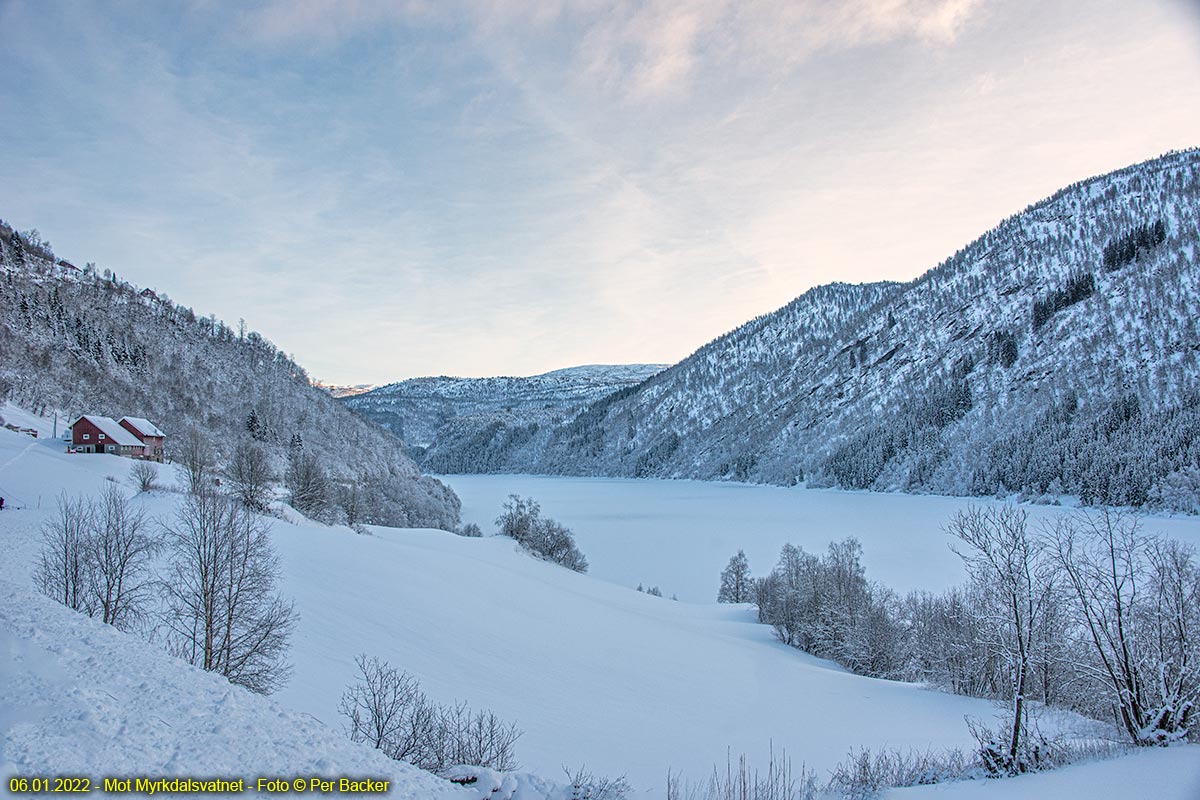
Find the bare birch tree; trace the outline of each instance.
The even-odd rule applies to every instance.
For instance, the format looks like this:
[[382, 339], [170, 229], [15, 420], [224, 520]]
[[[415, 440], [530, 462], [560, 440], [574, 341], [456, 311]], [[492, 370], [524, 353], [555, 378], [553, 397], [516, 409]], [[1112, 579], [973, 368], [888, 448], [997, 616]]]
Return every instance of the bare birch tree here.
[[955, 549], [986, 598], [987, 617], [985, 623], [993, 638], [992, 643], [1009, 668], [1012, 721], [1002, 752], [982, 754], [987, 758], [994, 758], [996, 770], [1011, 772], [1023, 771], [1022, 736], [1028, 727], [1028, 707], [1026, 701], [1042, 621], [1052, 601], [1053, 585], [1051, 564], [1039, 539], [1029, 532], [1026, 511], [1010, 505], [995, 507], [971, 507], [953, 517], [946, 529], [964, 545]]
[[190, 495], [178, 513], [175, 524], [166, 528], [166, 541], [171, 553], [173, 575], [167, 586], [167, 625], [176, 654], [208, 671], [217, 672], [257, 693], [268, 694], [285, 682], [291, 670], [286, 662], [286, 647], [296, 616], [293, 606], [274, 590], [279, 570], [277, 558], [270, 543], [268, 523], [228, 497], [209, 492]]
[[95, 611], [105, 623], [123, 629], [129, 628], [144, 615], [152, 596], [150, 562], [158, 547], [158, 539], [152, 533], [150, 524], [142, 510], [131, 506], [128, 498], [114, 485], [103, 492], [91, 516], [93, 526], [89, 544], [92, 579], [90, 590]]
[[85, 497], [71, 498], [64, 493], [58, 498], [57, 513], [43, 528], [43, 544], [34, 575], [35, 584], [42, 593], [70, 608], [92, 615], [89, 587], [91, 583], [91, 552], [89, 544], [93, 522], [94, 509]]

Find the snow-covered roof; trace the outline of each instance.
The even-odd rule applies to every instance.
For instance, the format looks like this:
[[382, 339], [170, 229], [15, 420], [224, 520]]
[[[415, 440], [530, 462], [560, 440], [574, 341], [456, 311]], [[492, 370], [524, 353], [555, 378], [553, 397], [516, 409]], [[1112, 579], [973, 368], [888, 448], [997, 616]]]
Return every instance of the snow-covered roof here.
[[122, 446], [142, 447], [143, 443], [137, 436], [121, 426], [117, 421], [108, 417], [88, 415], [83, 415], [78, 419], [86, 419], [115, 444]]
[[144, 436], [165, 437], [165, 433], [152, 423], [144, 418], [136, 418], [127, 416], [122, 418], [122, 421], [130, 423], [135, 428]]

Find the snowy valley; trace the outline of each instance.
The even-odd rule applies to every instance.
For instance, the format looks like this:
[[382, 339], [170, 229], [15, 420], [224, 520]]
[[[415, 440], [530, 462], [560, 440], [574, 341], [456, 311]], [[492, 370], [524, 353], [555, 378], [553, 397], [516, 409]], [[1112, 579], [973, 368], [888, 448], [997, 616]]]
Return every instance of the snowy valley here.
[[[282, 560], [281, 592], [295, 600], [299, 620], [289, 655], [294, 671], [288, 684], [268, 701], [169, 657], [153, 645], [70, 611], [35, 593], [30, 577], [57, 492], [93, 494], [115, 484], [133, 491], [127, 458], [68, 456], [54, 442], [0, 430], [0, 482], [9, 500], [0, 522], [7, 557], [0, 568], [0, 631], [6, 655], [0, 691], [0, 766], [6, 775], [56, 772], [98, 776], [104, 774], [370, 775], [394, 780], [393, 797], [476, 797], [346, 739], [337, 703], [355, 675], [354, 656], [367, 652], [411, 672], [434, 699], [490, 708], [525, 731], [516, 746], [525, 773], [521, 798], [571, 798], [563, 767], [628, 778], [636, 797], [664, 797], [668, 769], [702, 784], [715, 765], [723, 769], [727, 752], [746, 753], [753, 766], [764, 768], [771, 748], [824, 779], [855, 747], [925, 749], [970, 745], [964, 715], [988, 721], [1004, 711], [988, 701], [947, 694], [913, 684], [865, 678], [782, 645], [746, 606], [674, 601], [641, 593], [610, 579], [598, 558], [595, 575], [580, 575], [530, 557], [504, 537], [464, 538], [444, 531], [373, 528], [368, 536], [306, 520], [293, 513], [272, 522], [271, 539]], [[1081, 786], [1117, 787], [1110, 775], [1137, 775], [1140, 787], [1165, 800], [1191, 800], [1200, 786], [1200, 752], [1193, 744], [1025, 778], [897, 791], [895, 797], [1024, 797], [1022, 786]], [[631, 522], [676, 510], [653, 500], [661, 484], [650, 480], [576, 487], [556, 497], [543, 485], [517, 482], [487, 493], [461, 487], [468, 514], [485, 518], [498, 492], [539, 490], [555, 513], [591, 492], [607, 504], [624, 506]], [[906, 533], [918, 560], [945, 550], [940, 518], [959, 500], [914, 497]], [[702, 565], [671, 566], [673, 553], [688, 537], [687, 525], [668, 529], [674, 538], [640, 551], [646, 573], [664, 575]], [[136, 495], [131, 502], [156, 519], [170, 520], [184, 499], [179, 492], [162, 489]], [[716, 485], [744, 493], [786, 493], [819, 515], [837, 494]], [[1044, 716], [1042, 727], [1095, 736], [1095, 724], [1059, 713]], [[609, 514], [609, 528], [591, 525], [595, 538], [580, 537], [584, 548], [595, 548], [620, 525], [621, 514]], [[1164, 520], [1180, 538], [1200, 539], [1195, 520]], [[777, 537], [794, 524], [792, 509], [769, 510]], [[829, 530], [792, 539], [815, 548], [843, 531]], [[913, 582], [948, 580], [933, 562]], [[48, 422], [22, 416], [10, 405], [5, 415], [42, 428]], [[162, 487], [175, 485], [171, 467], [158, 467]], [[719, 548], [753, 542], [730, 532]], [[834, 718], [871, 720], [865, 725], [829, 725]], [[884, 541], [867, 540], [868, 555]], [[1093, 798], [1124, 797], [1097, 791]]]
[[[528, 378], [416, 378], [337, 399], [267, 340], [89, 267], [80, 271], [26, 233], [0, 226], [0, 541], [0, 772], [5, 776], [345, 776], [390, 781], [390, 797], [498, 800], [792, 800], [1058, 797], [1083, 792], [1095, 800], [1200, 798], [1200, 568], [1200, 447], [1197, 238], [1200, 151], [1190, 149], [1075, 185], [1015, 216], [912, 283], [829, 284], [719, 338], [676, 365], [582, 366]], [[165, 429], [167, 463], [73, 452], [56, 426], [83, 413], [144, 416]], [[136, 610], [113, 612], [108, 538], [135, 529]], [[740, 796], [735, 784], [758, 774], [771, 785]], [[224, 634], [204, 615], [223, 602], [229, 614]], [[205, 553], [223, 547], [229, 562], [210, 570]]]

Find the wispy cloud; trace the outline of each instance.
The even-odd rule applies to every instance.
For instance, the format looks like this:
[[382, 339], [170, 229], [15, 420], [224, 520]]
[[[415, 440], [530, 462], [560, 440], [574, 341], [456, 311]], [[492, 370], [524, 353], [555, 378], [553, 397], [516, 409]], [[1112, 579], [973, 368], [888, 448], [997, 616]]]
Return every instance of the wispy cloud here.
[[648, 101], [670, 94], [703, 89], [696, 82], [701, 75], [718, 71], [751, 72], [760, 76], [763, 69], [787, 72], [818, 53], [896, 40], [914, 40], [933, 45], [952, 42], [981, 6], [981, 0], [796, 0], [784, 4], [773, 0], [644, 0], [534, 2], [529, 0], [493, 0], [489, 2], [410, 0], [398, 3], [380, 3], [369, 0], [276, 0], [245, 13], [239, 26], [257, 43], [313, 42], [325, 45], [341, 42], [386, 25], [462, 24], [485, 35], [521, 38], [552, 33], [565, 39], [560, 46], [571, 54], [562, 64], [603, 91], [618, 92], [631, 99]]
[[893, 0], [830, 2], [555, 0], [265, 1], [240, 12], [201, 0], [177, 9], [82, 3], [64, 6], [19, 1], [0, 5], [0, 28], [22, 31], [0, 50], [0, 136], [7, 148], [0, 214], [21, 226], [38, 226], [69, 258], [93, 261], [233, 321], [242, 316], [325, 379], [356, 382], [428, 373], [518, 374], [587, 362], [668, 361], [819, 282], [913, 277], [1015, 209], [1073, 180], [1189, 143], [1200, 126], [1200, 84], [1160, 76], [1198, 74], [1197, 15], [1180, 0], [1155, 0], [1135, 8], [1116, 0], [1065, 1]]

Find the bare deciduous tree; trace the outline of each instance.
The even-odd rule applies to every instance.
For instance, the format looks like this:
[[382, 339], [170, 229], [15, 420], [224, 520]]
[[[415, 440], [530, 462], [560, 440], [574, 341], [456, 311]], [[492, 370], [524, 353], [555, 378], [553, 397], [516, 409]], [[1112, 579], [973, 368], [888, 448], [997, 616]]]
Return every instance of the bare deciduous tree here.
[[129, 501], [118, 488], [110, 487], [103, 492], [92, 515], [93, 531], [89, 539], [92, 569], [92, 588], [95, 611], [105, 623], [125, 630], [143, 616], [151, 599], [150, 561], [160, 544], [151, 531], [149, 522], [142, 511], [131, 507]]
[[130, 470], [130, 476], [131, 480], [139, 492], [149, 492], [156, 488], [157, 471], [151, 463], [146, 461], [137, 461]]
[[126, 630], [144, 614], [151, 595], [150, 560], [159, 546], [143, 513], [131, 507], [128, 498], [115, 486], [109, 486], [96, 502], [85, 497], [60, 497], [57, 515], [45, 528], [43, 546], [34, 578], [40, 591], [73, 609], [101, 619], [105, 623]]
[[1024, 771], [1021, 736], [1029, 726], [1026, 699], [1038, 639], [1036, 635], [1053, 598], [1052, 566], [1038, 538], [1029, 531], [1026, 511], [1010, 505], [995, 507], [972, 507], [956, 514], [946, 529], [966, 546], [956, 550], [985, 597], [986, 625], [993, 637], [993, 644], [1008, 666], [1013, 714], [1007, 742], [1003, 743], [1004, 751], [995, 753], [997, 769], [1010, 772]]
[[328, 476], [315, 454], [300, 447], [293, 447], [289, 455], [289, 463], [284, 477], [284, 481], [289, 493], [289, 501], [294, 508], [312, 519], [324, 521], [330, 505], [331, 486]]
[[236, 447], [230, 462], [225, 470], [225, 475], [230, 482], [233, 492], [248, 509], [260, 512], [266, 510], [270, 494], [271, 483], [276, 479], [271, 467], [269, 455], [262, 447], [249, 441]]
[[268, 523], [235, 501], [210, 491], [190, 495], [178, 513], [175, 524], [166, 528], [166, 541], [171, 553], [173, 575], [167, 586], [168, 613], [166, 619], [173, 651], [187, 661], [265, 695], [282, 685], [291, 671], [286, 662], [286, 645], [297, 616], [292, 605], [275, 592], [279, 563], [270, 543]]
[[1056, 561], [1068, 579], [1076, 620], [1093, 647], [1094, 663], [1079, 666], [1090, 671], [1099, 685], [1106, 688], [1124, 729], [1136, 744], [1156, 744], [1186, 736], [1200, 696], [1200, 574], [1190, 548], [1143, 533], [1136, 519], [1110, 509], [1061, 520], [1052, 530]]
[[172, 450], [172, 459], [176, 464], [183, 478], [188, 491], [196, 493], [210, 490], [215, 471], [216, 463], [212, 450], [203, 433], [195, 428], [187, 428], [175, 438]]
[[72, 609], [91, 614], [89, 588], [91, 581], [90, 548], [89, 544], [93, 523], [94, 509], [85, 497], [71, 498], [64, 494], [59, 497], [56, 515], [43, 528], [43, 545], [34, 575], [35, 583], [41, 592]]

